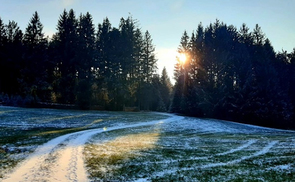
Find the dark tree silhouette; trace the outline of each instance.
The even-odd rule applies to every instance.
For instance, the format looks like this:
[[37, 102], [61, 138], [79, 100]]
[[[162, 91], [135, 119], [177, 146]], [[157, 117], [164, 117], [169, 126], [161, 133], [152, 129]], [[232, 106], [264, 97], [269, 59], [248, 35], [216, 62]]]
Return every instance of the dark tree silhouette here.
[[44, 39], [43, 26], [37, 12], [35, 12], [29, 23], [24, 35], [24, 45], [25, 49], [24, 56], [24, 66], [21, 71], [21, 76], [20, 81], [22, 92], [22, 94], [28, 95], [33, 97], [36, 103], [39, 96], [43, 100], [48, 98], [48, 92], [47, 94], [48, 88], [46, 67], [47, 63], [47, 42], [45, 38]]
[[204, 30], [200, 24], [196, 32], [192, 34], [190, 43], [188, 43], [189, 38], [185, 32], [181, 39], [179, 53], [188, 53], [186, 64], [177, 63], [175, 73], [176, 83], [174, 89], [174, 94], [171, 107], [171, 111], [190, 115], [211, 117], [245, 122], [274, 127], [294, 127], [294, 102], [293, 98], [292, 89], [289, 85], [294, 85], [291, 79], [294, 74], [290, 72], [291, 78], [286, 78], [286, 72], [293, 69], [290, 54], [277, 54], [274, 50], [269, 39], [266, 38], [260, 26], [256, 25], [252, 33], [244, 23], [239, 31], [232, 25], [229, 26], [217, 20], [214, 24], [211, 24]]

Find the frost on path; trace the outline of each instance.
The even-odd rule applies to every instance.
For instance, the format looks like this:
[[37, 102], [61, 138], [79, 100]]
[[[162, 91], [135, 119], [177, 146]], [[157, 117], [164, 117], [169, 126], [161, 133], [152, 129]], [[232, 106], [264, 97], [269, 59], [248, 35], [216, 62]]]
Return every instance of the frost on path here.
[[77, 132], [61, 136], [54, 139], [37, 148], [38, 149], [23, 162], [9, 175], [2, 182], [20, 182], [43, 181], [53, 181], [51, 182], [59, 181], [63, 182], [70, 181], [89, 181], [87, 177], [87, 172], [84, 165], [83, 155], [83, 151], [84, 145], [92, 136], [99, 133], [121, 129], [130, 128], [153, 125], [166, 122], [169, 122], [182, 119], [184, 117], [177, 116], [173, 116], [169, 118], [164, 120], [152, 121], [148, 122], [129, 125], [114, 127], [107, 128], [107, 130], [101, 129], [95, 129]]

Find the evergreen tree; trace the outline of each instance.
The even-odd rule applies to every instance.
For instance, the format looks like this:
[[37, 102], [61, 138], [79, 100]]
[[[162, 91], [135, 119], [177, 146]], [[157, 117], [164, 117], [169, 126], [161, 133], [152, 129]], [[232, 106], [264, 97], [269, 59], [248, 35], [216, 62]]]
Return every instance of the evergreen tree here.
[[153, 75], [154, 74], [157, 67], [156, 63], [157, 61], [155, 57], [155, 52], [154, 54], [155, 49], [153, 43], [152, 45], [152, 41], [150, 33], [147, 31], [146, 31], [144, 36], [142, 58], [142, 68], [143, 80], [146, 82], [150, 82]]
[[187, 94], [187, 90], [188, 84], [190, 79], [188, 73], [190, 69], [190, 67], [191, 61], [189, 53], [191, 52], [190, 42], [188, 37], [186, 30], [181, 38], [180, 45], [178, 49], [178, 52], [180, 55], [183, 54], [187, 57], [186, 58], [185, 62], [182, 62], [178, 56], [177, 58], [177, 62], [175, 66], [174, 75], [176, 81], [174, 89], [174, 93], [171, 108], [171, 112], [178, 112], [182, 113], [187, 110], [188, 103], [186, 102], [188, 101]]
[[56, 56], [57, 70], [57, 76], [56, 86], [55, 90], [57, 91], [56, 95], [59, 96], [58, 101], [64, 103], [75, 103], [75, 92], [77, 72], [78, 63], [77, 62], [76, 55], [78, 38], [77, 31], [77, 22], [73, 8], [68, 13], [65, 9], [60, 18], [57, 27], [58, 32], [55, 40], [56, 42], [56, 46], [57, 52]]
[[78, 37], [77, 36], [78, 41], [76, 54], [75, 57], [77, 65], [77, 87], [76, 89], [77, 101], [80, 108], [87, 109], [90, 107], [92, 99], [92, 93], [91, 89], [94, 77], [94, 72], [92, 69], [95, 59], [95, 31], [94, 26], [92, 22], [92, 16], [87, 12], [85, 16], [81, 14], [79, 19], [77, 31]]
[[24, 67], [21, 71], [22, 75], [22, 79], [20, 80], [22, 87], [22, 93], [26, 95], [33, 96], [36, 103], [38, 97], [45, 101], [48, 97], [47, 93], [48, 85], [46, 78], [47, 78], [46, 68], [47, 62], [47, 53], [46, 55], [47, 47], [47, 43], [45, 37], [44, 39], [43, 26], [37, 12], [35, 12], [29, 23], [24, 35], [24, 40], [25, 50], [24, 59], [25, 57]]
[[[110, 36], [112, 29], [111, 24], [108, 19], [109, 18], [107, 18], [103, 20], [103, 24], [99, 24], [98, 26], [97, 39], [96, 43], [98, 55], [98, 64], [99, 72], [100, 76], [105, 77], [110, 77], [112, 72], [113, 72], [112, 67], [111, 55], [114, 50], [112, 49], [112, 45], [113, 43]], [[120, 38], [118, 37], [117, 37], [118, 39]]]
[[0, 93], [4, 91], [5, 87], [4, 80], [4, 76], [6, 76], [2, 73], [4, 73], [4, 69], [3, 69], [5, 65], [5, 46], [7, 42], [6, 33], [5, 27], [3, 22], [0, 16]]
[[184, 33], [182, 37], [181, 38], [180, 44], [178, 49], [178, 53], [180, 54], [184, 54], [185, 55], [187, 60], [186, 60], [184, 64], [182, 62], [180, 59], [181, 58], [177, 56], [177, 63], [175, 64], [174, 77], [175, 80], [178, 80], [179, 76], [183, 75], [188, 69], [187, 67], [190, 60], [189, 59], [187, 56], [189, 56], [190, 48], [189, 36], [188, 36], [186, 31], [184, 31]]
[[[292, 118], [293, 120], [293, 125], [295, 128], [295, 121], [294, 123], [295, 115], [295, 94], [294, 96], [295, 90], [295, 58], [295, 48], [293, 48], [293, 51], [287, 55], [287, 59], [289, 64], [288, 65], [289, 75], [288, 73], [289, 83], [289, 89], [287, 90], [292, 104], [293, 106]], [[284, 80], [285, 82], [285, 79]]]
[[122, 77], [124, 81], [130, 80], [133, 78], [132, 69], [132, 65], [136, 63], [134, 58], [133, 55], [134, 46], [135, 40], [135, 33], [136, 27], [135, 23], [132, 18], [133, 17], [129, 17], [125, 20], [124, 18], [121, 18], [120, 25], [119, 25], [121, 36], [121, 38], [122, 44], [126, 45], [124, 47], [122, 46], [120, 52], [121, 50], [121, 61]]
[[[155, 48], [152, 42], [152, 39], [150, 33], [146, 30], [142, 43], [142, 49], [140, 67], [140, 75], [141, 73], [140, 83], [138, 91], [140, 106], [143, 110], [153, 110], [157, 109], [157, 103], [155, 103], [150, 99], [155, 91], [155, 85], [157, 85], [156, 88], [160, 88], [158, 86], [158, 81], [156, 77], [154, 77], [155, 71], [157, 68], [156, 62], [157, 62], [154, 51], [155, 51]], [[158, 94], [158, 91], [155, 92]]]
[[1, 18], [0, 16], [0, 42], [1, 54], [3, 54], [3, 50], [4, 46], [7, 41], [5, 26], [2, 19]]
[[96, 93], [102, 97], [101, 101], [98, 101], [97, 103], [112, 110], [119, 110], [120, 104], [121, 97], [119, 92], [122, 90], [122, 85], [120, 81], [121, 76], [120, 51], [122, 45], [121, 41], [121, 37], [120, 33], [118, 29], [112, 27], [110, 22], [107, 17], [103, 21], [103, 23], [98, 25], [97, 39], [96, 43], [97, 55], [97, 60], [98, 76], [97, 83], [100, 88]]
[[162, 109], [162, 111], [168, 111], [170, 105], [170, 101], [172, 89], [172, 84], [171, 84], [169, 76], [168, 76], [166, 68], [164, 67], [162, 71], [162, 74], [160, 80], [160, 84], [161, 84], [159, 89], [161, 96], [161, 102], [163, 102], [164, 106], [165, 109]]
[[9, 21], [8, 25], [4, 25], [0, 20], [1, 41], [0, 50], [0, 71], [1, 69], [0, 76], [0, 92], [6, 93], [10, 96], [20, 94], [19, 86], [20, 88], [19, 80], [21, 77], [20, 71], [23, 66], [22, 58], [23, 52], [23, 34], [15, 21]]

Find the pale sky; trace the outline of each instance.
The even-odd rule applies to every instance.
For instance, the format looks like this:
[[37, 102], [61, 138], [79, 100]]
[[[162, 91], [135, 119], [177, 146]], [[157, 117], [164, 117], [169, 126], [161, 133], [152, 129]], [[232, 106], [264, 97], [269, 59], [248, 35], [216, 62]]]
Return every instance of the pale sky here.
[[68, 12], [72, 8], [76, 13], [77, 18], [81, 13], [89, 12], [93, 17], [95, 27], [102, 22], [105, 17], [108, 17], [113, 27], [118, 27], [119, 23], [121, 17], [127, 18], [130, 12], [133, 18], [139, 20], [139, 25], [143, 32], [149, 31], [153, 39], [153, 44], [155, 45], [159, 71], [160, 74], [162, 69], [165, 66], [172, 80], [176, 54], [180, 39], [185, 30], [190, 34], [195, 30], [201, 21], [204, 27], [218, 19], [229, 25], [231, 24], [239, 28], [244, 22], [252, 31], [256, 24], [260, 25], [267, 38], [269, 38], [275, 50], [280, 51], [283, 49], [290, 52], [295, 48], [295, 0], [82, 0], [0, 0], [0, 16], [6, 25], [10, 19], [16, 21], [22, 30], [24, 31], [34, 12], [38, 11], [46, 35], [51, 35], [56, 32], [57, 21], [65, 8]]

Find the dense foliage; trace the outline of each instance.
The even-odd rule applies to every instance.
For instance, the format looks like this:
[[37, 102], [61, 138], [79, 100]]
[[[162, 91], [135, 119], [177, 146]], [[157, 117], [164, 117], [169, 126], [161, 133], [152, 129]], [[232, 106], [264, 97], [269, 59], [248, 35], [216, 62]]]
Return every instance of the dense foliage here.
[[91, 16], [88, 12], [77, 17], [72, 9], [68, 13], [65, 9], [60, 16], [57, 25], [57, 31], [51, 39], [44, 37], [43, 26], [36, 11], [23, 34], [15, 21], [9, 21], [8, 25], [4, 25], [0, 17], [0, 102], [10, 105], [20, 105], [31, 106], [41, 102], [76, 105], [85, 109], [93, 107], [100, 109], [121, 110], [125, 107], [135, 107], [142, 110], [154, 110], [167, 111], [170, 104], [171, 83], [164, 68], [162, 77], [156, 74], [157, 67], [154, 47], [150, 33], [147, 30], [144, 34], [130, 15], [127, 19], [121, 18], [119, 28], [112, 27], [107, 17], [96, 29]]
[[185, 31], [182, 37], [178, 51], [178, 53], [187, 55], [185, 64], [177, 57], [178, 62], [175, 67], [175, 77], [176, 81], [173, 99], [171, 106], [171, 111], [179, 113], [201, 117], [211, 117], [245, 122], [274, 127], [295, 127], [294, 116], [295, 112], [294, 108], [295, 102], [294, 96], [295, 86], [295, 48], [291, 54], [284, 51], [277, 53], [274, 50], [269, 39], [267, 39], [258, 24], [251, 33], [248, 28], [244, 23], [239, 30], [235, 27], [231, 25], [229, 26], [217, 20], [205, 28], [200, 23], [196, 31], [195, 30], [190, 38]]

